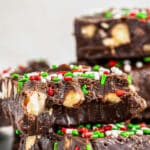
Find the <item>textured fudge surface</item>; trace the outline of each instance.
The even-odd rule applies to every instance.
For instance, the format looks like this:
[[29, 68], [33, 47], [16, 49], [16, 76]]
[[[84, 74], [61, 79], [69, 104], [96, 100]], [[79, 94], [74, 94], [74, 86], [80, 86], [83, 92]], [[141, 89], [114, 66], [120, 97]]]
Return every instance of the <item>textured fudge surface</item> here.
[[79, 62], [80, 61], [84, 60], [86, 61], [98, 59], [103, 58], [118, 58], [116, 59], [123, 58], [141, 58], [141, 57], [150, 55], [150, 35], [149, 37], [150, 29], [150, 11], [147, 9], [143, 10], [139, 9], [132, 10], [126, 9], [114, 10], [116, 9], [111, 9], [104, 12], [98, 14], [76, 18], [74, 24], [75, 28], [74, 31], [76, 42], [77, 57]]
[[57, 129], [57, 134], [53, 132], [47, 135], [27, 136], [22, 137], [20, 142], [19, 149], [20, 150], [63, 150], [61, 149], [68, 150], [121, 150], [119, 149], [127, 150], [146, 150], [150, 149], [150, 130], [144, 123], [138, 124], [131, 124], [131, 123], [126, 125], [123, 123], [119, 123], [115, 124], [104, 124], [106, 125], [98, 124], [93, 124], [95, 125], [88, 124], [84, 126], [83, 125], [78, 127], [79, 128], [65, 128], [63, 127], [58, 130]]
[[93, 66], [93, 68], [98, 68], [98, 65], [94, 65], [97, 64], [102, 65], [107, 67], [109, 68], [114, 66], [118, 67], [123, 70], [123, 71], [131, 74], [132, 78], [132, 82], [136, 88], [136, 90], [140, 96], [141, 96], [146, 99], [148, 105], [146, 110], [144, 111], [139, 115], [136, 117], [139, 118], [141, 121], [141, 119], [146, 120], [150, 118], [150, 87], [150, 57], [143, 57], [145, 58], [137, 59], [129, 59], [131, 60], [123, 59], [125, 60], [121, 59], [117, 60], [118, 59], [110, 59], [108, 60], [104, 59], [92, 61], [82, 61], [82, 64], [89, 64]]
[[[11, 68], [3, 70], [0, 74], [0, 78], [10, 76], [8, 75], [14, 72], [17, 73], [22, 74], [35, 71], [45, 71], [49, 70], [50, 67], [49, 66], [47, 62], [40, 60], [42, 61], [33, 61], [29, 62], [26, 66], [20, 65], [16, 68], [14, 69]], [[3, 99], [1, 99], [0, 102], [0, 126], [6, 126], [10, 125], [10, 119], [6, 118], [6, 117], [3, 111], [2, 104]], [[2, 81], [1, 79], [0, 83]]]
[[[136, 115], [143, 110], [146, 106], [145, 100], [135, 93], [130, 84], [131, 84], [130, 77], [125, 74], [119, 69], [114, 67], [110, 70], [102, 67], [96, 71], [92, 71], [92, 68], [88, 66], [70, 66], [71, 71], [60, 71], [51, 73], [43, 72], [36, 72], [27, 74], [20, 76], [17, 74], [12, 74], [12, 77], [2, 79], [2, 95], [4, 99], [8, 97], [12, 98], [3, 102], [3, 109], [9, 118], [11, 118], [13, 124], [20, 130], [25, 133], [30, 134], [48, 132], [50, 128], [54, 125], [73, 126], [77, 125], [81, 123], [96, 122], [111, 123], [130, 119]], [[69, 66], [63, 64], [62, 68], [69, 69]], [[61, 69], [58, 66], [57, 70]], [[53, 70], [48, 71], [52, 72]]]

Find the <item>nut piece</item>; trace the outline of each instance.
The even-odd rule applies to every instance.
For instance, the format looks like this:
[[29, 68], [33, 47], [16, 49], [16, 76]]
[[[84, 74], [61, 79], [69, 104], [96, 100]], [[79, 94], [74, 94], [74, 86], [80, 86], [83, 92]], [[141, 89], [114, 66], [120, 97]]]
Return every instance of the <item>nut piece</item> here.
[[107, 36], [106, 32], [104, 30], [100, 29], [98, 32], [101, 38], [103, 38]]
[[108, 24], [104, 22], [103, 22], [99, 25], [101, 25], [101, 27], [105, 28], [103, 29], [108, 29], [109, 28], [109, 24]]
[[67, 107], [73, 107], [78, 104], [81, 104], [84, 100], [84, 96], [83, 92], [78, 90], [79, 91], [70, 90], [72, 91], [69, 91], [66, 95], [64, 99], [63, 105]]
[[143, 46], [143, 50], [146, 51], [150, 51], [150, 44], [144, 44]]
[[36, 136], [28, 136], [26, 140], [26, 143], [25, 150], [30, 150], [33, 145], [34, 145], [36, 138]]
[[81, 32], [83, 36], [84, 34], [84, 37], [88, 38], [92, 38], [94, 36], [96, 29], [97, 29], [95, 25], [86, 25], [88, 26], [84, 26], [81, 28]]
[[27, 110], [27, 114], [28, 113], [31, 115], [36, 115], [36, 116], [40, 113], [44, 111], [45, 107], [45, 103], [47, 96], [46, 94], [40, 92], [32, 91], [26, 91], [26, 97], [23, 102], [23, 107]]
[[116, 25], [112, 28], [111, 33], [112, 37], [111, 38], [107, 38], [103, 40], [103, 43], [104, 45], [112, 48], [112, 47], [116, 47], [124, 44], [130, 43], [130, 35], [128, 27], [126, 24], [121, 23]]
[[70, 148], [71, 144], [71, 140], [69, 139], [70, 138], [66, 136], [65, 139], [64, 146], [64, 150], [68, 150]]
[[116, 93], [109, 93], [107, 94], [106, 94], [104, 98], [104, 102], [118, 103], [121, 101], [120, 97], [117, 96]]

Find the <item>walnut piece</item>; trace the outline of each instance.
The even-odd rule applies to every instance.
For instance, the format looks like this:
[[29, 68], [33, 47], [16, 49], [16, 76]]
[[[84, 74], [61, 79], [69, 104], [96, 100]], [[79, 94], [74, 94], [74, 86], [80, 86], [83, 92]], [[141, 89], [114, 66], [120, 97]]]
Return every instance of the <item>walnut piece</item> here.
[[143, 46], [143, 50], [146, 51], [150, 51], [150, 44], [144, 44]]
[[82, 91], [78, 90], [79, 91], [70, 90], [66, 95], [64, 99], [63, 105], [67, 107], [74, 107], [75, 105], [80, 104], [84, 101], [84, 95]]
[[101, 25], [101, 27], [105, 28], [103, 29], [108, 29], [109, 28], [109, 24], [108, 24], [104, 22], [103, 22], [99, 25]]
[[126, 24], [121, 23], [116, 25], [111, 29], [111, 37], [107, 38], [104, 39], [103, 42], [104, 45], [112, 48], [113, 47], [117, 47], [124, 44], [130, 43], [130, 35], [128, 27]]
[[118, 103], [121, 101], [120, 97], [115, 94], [117, 93], [109, 93], [105, 95], [104, 98], [104, 102]]
[[100, 28], [98, 32], [101, 38], [105, 38], [107, 35], [107, 33], [103, 30], [101, 29]]
[[36, 136], [28, 136], [26, 140], [26, 144], [25, 148], [26, 146], [25, 150], [30, 150], [33, 145], [34, 145], [36, 138]]
[[45, 93], [33, 91], [26, 91], [25, 96], [26, 94], [26, 97], [23, 101], [23, 106], [27, 111], [28, 114], [34, 115], [38, 116], [37, 115], [45, 110], [45, 103], [47, 96]]
[[92, 38], [94, 36], [96, 29], [97, 29], [95, 25], [85, 25], [87, 26], [83, 26], [81, 29], [81, 31], [82, 35], [86, 38]]

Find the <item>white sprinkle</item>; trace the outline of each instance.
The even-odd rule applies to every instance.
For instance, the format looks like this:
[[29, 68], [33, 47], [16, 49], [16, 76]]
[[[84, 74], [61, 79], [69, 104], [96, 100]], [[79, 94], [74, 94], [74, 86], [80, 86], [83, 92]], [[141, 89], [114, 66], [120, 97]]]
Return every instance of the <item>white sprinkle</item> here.
[[143, 67], [143, 63], [141, 61], [137, 61], [139, 62], [136, 62], [136, 67], [138, 68], [142, 68]]
[[124, 60], [123, 64], [125, 64], [126, 65], [131, 63], [130, 60]]
[[63, 79], [63, 75], [62, 74], [58, 74], [58, 77], [61, 81]]
[[143, 130], [137, 130], [136, 133], [138, 135], [143, 135]]
[[51, 81], [51, 77], [49, 76], [47, 76], [46, 79], [47, 81]]
[[111, 70], [112, 72], [118, 75], [124, 74], [123, 73], [120, 69], [116, 67], [112, 67]]
[[74, 76], [78, 76], [82, 74], [82, 72], [74, 72], [74, 74], [73, 72]]
[[42, 77], [41, 80], [41, 82], [46, 83], [46, 79]]
[[124, 64], [124, 71], [126, 72], [130, 72], [131, 70], [132, 69], [130, 64], [126, 64], [125, 66]]

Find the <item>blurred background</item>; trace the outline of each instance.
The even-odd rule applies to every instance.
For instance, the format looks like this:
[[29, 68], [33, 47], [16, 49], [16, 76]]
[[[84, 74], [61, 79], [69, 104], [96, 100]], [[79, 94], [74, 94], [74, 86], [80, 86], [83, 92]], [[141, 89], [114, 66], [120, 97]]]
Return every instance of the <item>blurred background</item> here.
[[[97, 11], [101, 11], [102, 9], [106, 9], [110, 7], [130, 7], [128, 8], [137, 7], [150, 7], [150, 0], [0, 0], [0, 63], [0, 69], [12, 67], [19, 64], [24, 64], [26, 61], [34, 59], [47, 59], [49, 63], [58, 64], [68, 62], [72, 62], [76, 60], [75, 45], [75, 41], [73, 35], [73, 21], [75, 17]], [[5, 129], [0, 129], [0, 150], [7, 150], [11, 149], [11, 145], [12, 137], [12, 129], [8, 127]], [[10, 136], [2, 136], [2, 132]]]
[[77, 16], [84, 14], [91, 13], [92, 11], [104, 9], [110, 7], [150, 7], [150, 0], [92, 0], [52, 0], [0, 0], [0, 53], [0, 68], [4, 68], [18, 64], [21, 64], [25, 62], [34, 58], [43, 58], [47, 59], [50, 63], [54, 63], [58, 64], [66, 62], [75, 61], [75, 44], [73, 36], [73, 19]]

